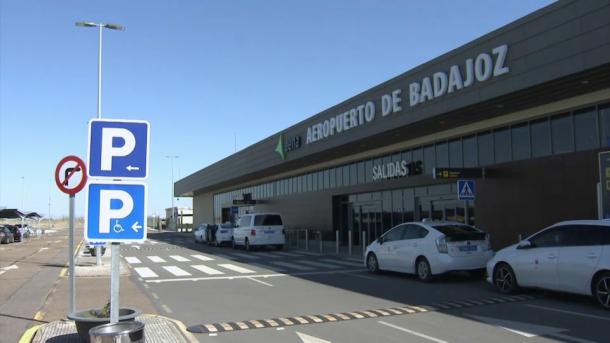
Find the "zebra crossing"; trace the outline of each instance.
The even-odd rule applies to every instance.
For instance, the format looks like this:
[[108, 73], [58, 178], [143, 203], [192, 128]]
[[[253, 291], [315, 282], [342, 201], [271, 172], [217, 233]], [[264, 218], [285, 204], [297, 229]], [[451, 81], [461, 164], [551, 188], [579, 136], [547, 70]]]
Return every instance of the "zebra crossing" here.
[[258, 252], [250, 254], [243, 252], [223, 253], [222, 256], [191, 251], [180, 254], [170, 251], [165, 255], [157, 251], [155, 255], [141, 254], [134, 256], [124, 251], [122, 256], [140, 278], [145, 279], [214, 276], [231, 276], [248, 275], [253, 276], [260, 274], [281, 272], [286, 273], [310, 272], [318, 270], [330, 271], [335, 270], [342, 270], [348, 267], [355, 269], [363, 268], [362, 264], [355, 261], [336, 258], [322, 258], [312, 260], [311, 255], [306, 255], [295, 252], [276, 251], [272, 252]]

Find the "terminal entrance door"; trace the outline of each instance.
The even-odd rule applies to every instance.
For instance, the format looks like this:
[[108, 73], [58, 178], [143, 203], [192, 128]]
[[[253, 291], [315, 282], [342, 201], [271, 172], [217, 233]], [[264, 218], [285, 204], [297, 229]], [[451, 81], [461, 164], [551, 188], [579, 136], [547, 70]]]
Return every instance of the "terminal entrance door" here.
[[426, 218], [434, 220], [452, 221], [471, 224], [474, 225], [474, 206], [472, 201], [468, 201], [468, 206], [465, 201], [456, 199], [455, 196], [436, 196], [432, 197], [416, 197], [415, 201], [416, 205], [416, 220], [422, 220]]
[[373, 201], [374, 202], [364, 202], [342, 203], [342, 216], [341, 239], [342, 245], [347, 245], [349, 237], [348, 231], [352, 231], [352, 244], [355, 246], [360, 246], [362, 238], [363, 232], [366, 232], [366, 240], [368, 245], [373, 240], [377, 238], [383, 233], [382, 226], [381, 203]]

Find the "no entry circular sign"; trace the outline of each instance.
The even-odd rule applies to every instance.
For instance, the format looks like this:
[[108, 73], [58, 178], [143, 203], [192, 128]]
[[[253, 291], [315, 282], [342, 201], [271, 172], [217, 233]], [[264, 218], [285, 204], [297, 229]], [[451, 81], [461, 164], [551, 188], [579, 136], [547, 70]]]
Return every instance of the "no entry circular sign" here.
[[63, 158], [58, 164], [55, 170], [55, 181], [58, 188], [63, 192], [70, 195], [74, 195], [83, 189], [87, 181], [87, 172], [85, 164], [79, 157], [70, 155]]

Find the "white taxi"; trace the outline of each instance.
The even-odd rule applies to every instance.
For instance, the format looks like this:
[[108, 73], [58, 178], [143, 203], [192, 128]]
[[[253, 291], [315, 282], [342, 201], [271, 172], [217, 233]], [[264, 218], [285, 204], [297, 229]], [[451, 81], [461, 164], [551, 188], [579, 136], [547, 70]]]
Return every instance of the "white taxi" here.
[[392, 228], [367, 247], [364, 262], [369, 271], [374, 272], [384, 270], [416, 274], [421, 281], [429, 281], [435, 275], [461, 270], [476, 271], [484, 269], [488, 260], [493, 256], [489, 241], [489, 235], [473, 226], [455, 222], [444, 222], [425, 221], [404, 223]]

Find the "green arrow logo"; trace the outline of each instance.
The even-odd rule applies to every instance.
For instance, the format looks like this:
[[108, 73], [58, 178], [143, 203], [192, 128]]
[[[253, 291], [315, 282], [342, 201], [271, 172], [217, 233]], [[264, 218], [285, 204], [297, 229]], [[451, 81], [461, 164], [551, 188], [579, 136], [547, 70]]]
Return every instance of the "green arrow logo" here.
[[279, 137], [277, 147], [276, 145], [275, 152], [276, 152], [280, 155], [283, 160], [285, 160], [284, 142], [283, 138], [283, 134], [282, 133]]

